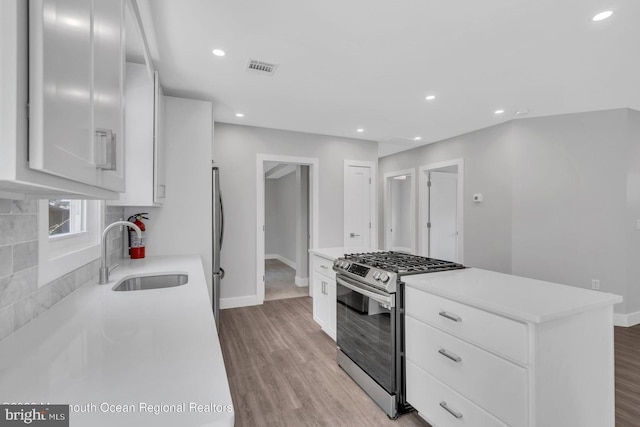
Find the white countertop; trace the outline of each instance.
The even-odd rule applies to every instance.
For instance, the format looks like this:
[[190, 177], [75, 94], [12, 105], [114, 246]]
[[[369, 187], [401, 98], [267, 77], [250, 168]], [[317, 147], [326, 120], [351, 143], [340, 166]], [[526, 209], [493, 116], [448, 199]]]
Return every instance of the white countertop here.
[[514, 319], [527, 322], [540, 323], [577, 313], [623, 302], [621, 296], [538, 280], [473, 268], [407, 276], [402, 277], [407, 286], [431, 293]]
[[[97, 282], [85, 285], [17, 332], [0, 342], [0, 403], [37, 402], [79, 405], [90, 412], [70, 412], [70, 427], [133, 426], [231, 426], [235, 423], [232, 402], [201, 260], [198, 256], [170, 256], [124, 261], [111, 275], [110, 284], [99, 286]], [[189, 273], [189, 282], [183, 286], [139, 291], [115, 292], [110, 289], [121, 279], [133, 275], [160, 272]], [[132, 405], [136, 412], [118, 413], [113, 406], [103, 413], [102, 403], [110, 405]], [[146, 403], [153, 409], [178, 411], [183, 404], [185, 412], [141, 412], [140, 405]], [[174, 405], [157, 408], [151, 405]]]
[[342, 257], [346, 254], [357, 253], [376, 252], [380, 252], [381, 250], [372, 248], [354, 247], [334, 247], [332, 248], [323, 248], [309, 249], [309, 252], [327, 259], [334, 260], [340, 257]]

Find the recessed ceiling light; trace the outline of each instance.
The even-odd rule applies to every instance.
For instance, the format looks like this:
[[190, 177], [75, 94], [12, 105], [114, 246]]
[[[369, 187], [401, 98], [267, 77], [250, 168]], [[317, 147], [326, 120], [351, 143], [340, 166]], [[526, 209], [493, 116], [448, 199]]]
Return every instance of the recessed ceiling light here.
[[495, 110], [494, 113], [494, 114], [499, 115], [504, 113], [505, 111], [502, 109], [497, 109], [499, 110]]
[[436, 98], [435, 95], [429, 95], [424, 99], [429, 100], [434, 100]]
[[420, 136], [417, 136], [413, 138], [414, 141], [418, 141], [422, 139]]
[[211, 52], [215, 55], [218, 56], [225, 56], [226, 54], [226, 52], [220, 49], [215, 49]]
[[244, 114], [242, 113], [236, 113], [236, 117], [240, 117], [238, 118], [244, 117]]
[[592, 21], [601, 21], [606, 19], [612, 16], [613, 12], [611, 11], [604, 11], [595, 15], [592, 19]]
[[364, 129], [363, 128], [359, 128], [356, 130], [359, 134], [360, 133], [364, 132]]

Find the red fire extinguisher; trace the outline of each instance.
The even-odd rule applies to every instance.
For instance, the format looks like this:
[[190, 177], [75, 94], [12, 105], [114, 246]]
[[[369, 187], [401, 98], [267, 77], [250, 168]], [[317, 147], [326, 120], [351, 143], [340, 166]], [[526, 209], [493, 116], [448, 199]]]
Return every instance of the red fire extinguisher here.
[[133, 223], [139, 227], [142, 233], [141, 233], [143, 237], [139, 238], [136, 232], [133, 228], [129, 228], [129, 251], [131, 259], [140, 259], [145, 257], [146, 228], [144, 222], [143, 224], [142, 219], [150, 219], [143, 215], [148, 215], [148, 213], [139, 213], [133, 215], [128, 218], [128, 221]]

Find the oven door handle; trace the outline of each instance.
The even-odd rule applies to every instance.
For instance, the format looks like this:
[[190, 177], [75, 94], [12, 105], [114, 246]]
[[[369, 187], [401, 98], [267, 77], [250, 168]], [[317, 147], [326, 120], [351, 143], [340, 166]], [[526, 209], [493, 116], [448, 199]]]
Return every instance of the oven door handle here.
[[363, 288], [353, 283], [347, 281], [338, 276], [336, 278], [338, 284], [344, 286], [353, 291], [368, 297], [377, 302], [381, 304], [386, 308], [390, 309], [395, 307], [395, 295], [390, 295], [388, 296], [373, 292]]

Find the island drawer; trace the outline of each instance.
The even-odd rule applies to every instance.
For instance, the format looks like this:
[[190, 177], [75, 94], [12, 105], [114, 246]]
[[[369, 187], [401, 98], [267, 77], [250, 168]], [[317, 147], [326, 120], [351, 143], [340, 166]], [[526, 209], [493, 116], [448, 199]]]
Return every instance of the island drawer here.
[[527, 411], [527, 372], [524, 368], [417, 320], [411, 317], [406, 317], [406, 355], [407, 359], [431, 375], [503, 420], [512, 426], [525, 426]]
[[523, 364], [528, 364], [528, 330], [526, 324], [494, 314], [460, 303], [406, 286], [406, 314], [451, 333], [506, 357]]
[[335, 272], [333, 269], [333, 261], [322, 257], [317, 255], [314, 255], [312, 260], [313, 264], [314, 271], [325, 275], [331, 278], [335, 279]]
[[445, 427], [471, 426], [476, 427], [507, 427], [507, 425], [442, 383], [418, 367], [409, 360], [406, 367], [407, 381], [406, 387], [407, 395], [407, 401], [418, 411], [419, 415], [434, 426]]

